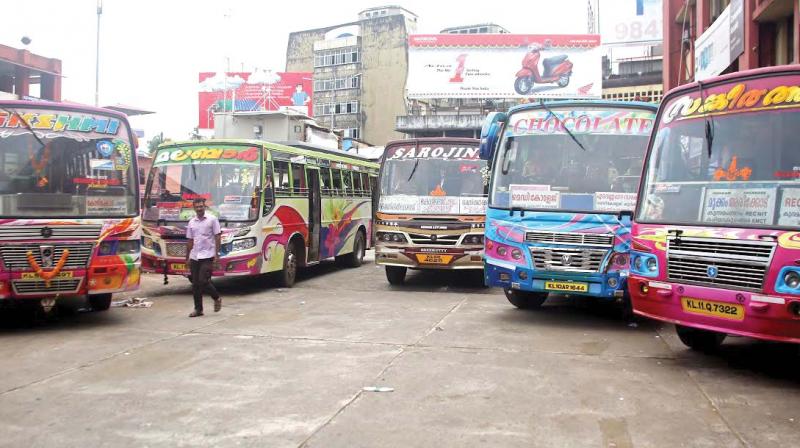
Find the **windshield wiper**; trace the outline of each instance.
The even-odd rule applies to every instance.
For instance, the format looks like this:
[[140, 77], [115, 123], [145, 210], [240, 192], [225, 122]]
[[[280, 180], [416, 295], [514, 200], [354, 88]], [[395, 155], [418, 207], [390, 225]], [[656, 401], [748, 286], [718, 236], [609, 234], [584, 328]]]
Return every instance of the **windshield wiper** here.
[[701, 103], [700, 107], [703, 108], [704, 126], [705, 142], [706, 140], [708, 157], [710, 158], [712, 154], [712, 148], [714, 137], [715, 130], [714, 127], [713, 116], [708, 115], [704, 108], [705, 102], [705, 98], [704, 94], [703, 85], [700, 81], [697, 81], [699, 88]]
[[418, 159], [415, 159], [415, 163], [407, 180], [408, 183], [411, 180], [415, 173], [419, 163], [420, 158], [416, 158]]
[[[562, 127], [568, 135], [583, 151], [587, 151], [583, 144], [577, 139], [574, 135], [562, 122]], [[559, 118], [545, 103], [541, 98], [540, 101], [540, 105], [550, 114], [557, 118]]]
[[41, 139], [33, 130], [28, 122], [15, 110], [11, 111], [4, 108], [0, 108], [5, 113], [9, 114], [9, 117], [16, 116], [21, 121], [24, 126], [33, 136], [41, 146], [40, 149], [46, 146], [46, 145]]

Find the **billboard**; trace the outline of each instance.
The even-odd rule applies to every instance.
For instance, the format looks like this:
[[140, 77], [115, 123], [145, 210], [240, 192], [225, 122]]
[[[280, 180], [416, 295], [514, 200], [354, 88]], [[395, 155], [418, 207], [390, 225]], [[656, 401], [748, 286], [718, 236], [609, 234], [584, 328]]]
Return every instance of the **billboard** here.
[[599, 35], [526, 35], [504, 34], [435, 34], [431, 35], [410, 35], [409, 42], [407, 97], [413, 99], [438, 98], [601, 98], [602, 58]]
[[600, 0], [598, 7], [599, 25], [603, 45], [639, 45], [653, 43], [660, 43], [663, 39], [663, 19], [662, 0]]
[[241, 72], [200, 72], [198, 89], [199, 107], [198, 128], [211, 130], [214, 126], [214, 112], [235, 111], [283, 110], [287, 108], [311, 115], [312, 97], [312, 72], [285, 72], [258, 71], [253, 73]]
[[743, 53], [744, 49], [744, 10], [743, 0], [732, 0], [719, 16], [695, 42], [695, 80], [700, 81], [719, 75], [735, 60]]

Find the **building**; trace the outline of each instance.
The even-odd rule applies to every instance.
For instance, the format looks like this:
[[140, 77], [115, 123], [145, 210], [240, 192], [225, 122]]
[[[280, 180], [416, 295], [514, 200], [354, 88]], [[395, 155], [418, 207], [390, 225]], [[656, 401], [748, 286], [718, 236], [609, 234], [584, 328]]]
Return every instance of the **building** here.
[[61, 101], [62, 64], [60, 60], [34, 54], [24, 49], [18, 49], [0, 44], [0, 99], [16, 99], [37, 98], [55, 101]]
[[[698, 68], [696, 63], [699, 55], [706, 57], [702, 65], [708, 65], [707, 54], [703, 54], [703, 48], [697, 48], [698, 39], [723, 16], [714, 32], [727, 32], [730, 34], [717, 38], [730, 41], [732, 50], [729, 60], [713, 61], [720, 67], [724, 67], [721, 74], [756, 68], [800, 62], [800, 3], [796, 0], [664, 0], [664, 63], [663, 82], [667, 90], [698, 79]], [[730, 13], [738, 18], [741, 13], [741, 27], [727, 25], [724, 13], [729, 4], [732, 8]]]
[[305, 142], [333, 149], [341, 149], [341, 136], [330, 129], [320, 125], [313, 119], [304, 114], [288, 110], [283, 111], [247, 111], [225, 112], [216, 113], [214, 123], [214, 138], [223, 139], [256, 139], [274, 142]]
[[510, 32], [502, 26], [492, 23], [486, 23], [484, 24], [479, 24], [446, 28], [440, 31], [440, 34], [506, 34]]
[[359, 21], [317, 29], [307, 30], [290, 33], [288, 42], [286, 72], [313, 71], [313, 116], [323, 126], [334, 129], [342, 129], [344, 136], [379, 144], [402, 137], [394, 129], [395, 116], [404, 114], [406, 109], [404, 90], [407, 72], [407, 36], [416, 31], [417, 15], [397, 5], [366, 9], [358, 14]]
[[604, 100], [660, 102], [663, 95], [662, 72], [663, 58], [661, 45], [656, 45], [644, 48], [643, 55], [620, 58], [614, 60], [617, 69], [612, 70], [612, 60], [608, 57], [603, 57], [603, 81], [602, 96]]

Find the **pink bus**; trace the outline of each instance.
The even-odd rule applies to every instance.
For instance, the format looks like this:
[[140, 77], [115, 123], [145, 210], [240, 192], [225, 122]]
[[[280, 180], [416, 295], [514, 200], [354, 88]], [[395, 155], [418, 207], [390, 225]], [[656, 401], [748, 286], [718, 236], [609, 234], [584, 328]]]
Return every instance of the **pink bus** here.
[[660, 107], [645, 164], [634, 223], [629, 286], [635, 313], [675, 324], [680, 341], [693, 349], [707, 351], [718, 347], [728, 334], [800, 344], [800, 151], [797, 146], [797, 133], [800, 128], [800, 64], [741, 72], [683, 86], [669, 92]]

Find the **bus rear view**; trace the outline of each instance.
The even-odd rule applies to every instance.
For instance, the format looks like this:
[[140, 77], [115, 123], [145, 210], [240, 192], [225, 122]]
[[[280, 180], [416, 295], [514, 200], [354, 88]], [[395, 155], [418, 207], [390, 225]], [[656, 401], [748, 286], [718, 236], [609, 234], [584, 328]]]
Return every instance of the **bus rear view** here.
[[408, 269], [483, 269], [482, 256], [484, 221], [486, 202], [486, 163], [479, 159], [478, 140], [443, 138], [397, 141], [387, 145], [381, 169], [381, 187], [376, 226], [376, 263], [385, 266], [388, 281], [392, 284], [403, 284]]
[[631, 215], [634, 206], [641, 168], [656, 109], [656, 105], [641, 103], [570, 101], [517, 106], [507, 114], [490, 115], [482, 133], [482, 157], [492, 158], [492, 179], [486, 225], [485, 257], [486, 261], [485, 280], [487, 285], [503, 287], [510, 303], [521, 308], [536, 308], [542, 305], [550, 293], [563, 293], [623, 300], [626, 296]]

